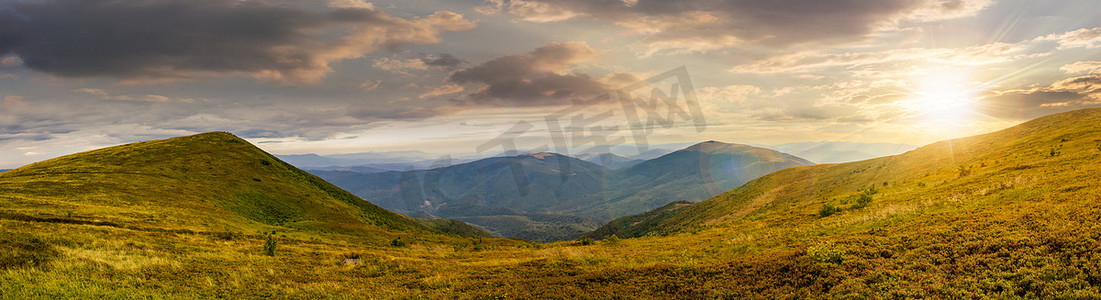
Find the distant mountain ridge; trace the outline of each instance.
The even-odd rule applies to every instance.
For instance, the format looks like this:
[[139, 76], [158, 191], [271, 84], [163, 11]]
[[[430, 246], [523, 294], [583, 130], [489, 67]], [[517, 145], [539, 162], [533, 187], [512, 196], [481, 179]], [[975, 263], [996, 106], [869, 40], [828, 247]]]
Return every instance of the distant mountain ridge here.
[[[487, 158], [519, 155], [535, 151], [510, 150], [502, 153], [466, 153], [436, 154], [419, 151], [396, 151], [329, 154], [324, 155], [314, 154], [280, 154], [275, 156], [301, 169], [336, 171], [349, 171], [365, 173], [373, 173], [383, 171], [403, 171], [427, 169], [474, 161]], [[602, 145], [578, 152], [571, 152], [567, 155], [615, 169], [621, 169], [642, 161], [656, 158], [669, 153], [676, 149], [692, 145], [688, 143], [673, 143], [671, 144], [643, 145], [628, 144], [612, 145]], [[603, 164], [604, 159], [610, 160], [608, 165]]]
[[797, 157], [762, 148], [710, 141], [698, 144], [619, 170], [610, 169], [597, 164], [572, 157], [546, 152], [513, 156], [489, 158], [472, 162], [425, 170], [365, 174], [345, 171], [310, 171], [325, 179], [385, 208], [410, 215], [454, 218], [475, 224], [504, 236], [540, 241], [572, 239], [616, 217], [642, 212], [675, 201], [699, 201], [762, 175], [785, 168], [811, 163]]
[[627, 168], [638, 164], [646, 160], [628, 157], [608, 152], [610, 153], [583, 153], [573, 156], [575, 157], [601, 166], [609, 169], [616, 170]]

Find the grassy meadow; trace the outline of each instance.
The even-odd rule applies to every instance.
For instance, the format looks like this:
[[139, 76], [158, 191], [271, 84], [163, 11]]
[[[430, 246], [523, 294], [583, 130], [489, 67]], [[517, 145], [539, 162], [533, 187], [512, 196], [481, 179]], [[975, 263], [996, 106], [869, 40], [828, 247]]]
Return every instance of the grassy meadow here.
[[[1049, 116], [995, 133], [935, 143], [901, 155], [851, 163], [793, 167], [765, 176], [701, 203], [675, 203], [650, 213], [617, 220], [583, 240], [543, 244], [477, 236], [476, 228], [442, 229], [441, 221], [424, 221], [389, 213], [300, 171], [227, 134], [216, 133], [107, 148], [29, 165], [0, 175], [0, 297], [10, 299], [103, 298], [304, 298], [367, 299], [422, 298], [657, 298], [670, 299], [731, 298], [735, 299], [1020, 298], [1101, 299], [1101, 110], [1093, 108]], [[268, 239], [276, 241], [273, 251], [264, 251]]]

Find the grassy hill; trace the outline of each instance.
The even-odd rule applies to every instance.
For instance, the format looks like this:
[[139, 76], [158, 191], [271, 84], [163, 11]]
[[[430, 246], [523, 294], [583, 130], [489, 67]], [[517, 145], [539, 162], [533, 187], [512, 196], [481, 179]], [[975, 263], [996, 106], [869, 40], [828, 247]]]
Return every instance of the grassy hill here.
[[[1101, 297], [1101, 186], [1096, 175], [1101, 167], [1101, 110], [1093, 109], [1048, 116], [991, 134], [935, 143], [898, 156], [844, 164], [801, 166], [772, 173], [700, 203], [673, 203], [649, 214], [627, 217], [623, 227], [638, 231], [642, 237], [534, 244], [511, 240], [451, 237], [442, 235], [390, 233], [394, 239], [380, 241], [352, 234], [283, 229], [276, 235], [280, 245], [274, 256], [262, 255], [263, 234], [231, 235], [118, 226], [88, 218], [70, 222], [46, 201], [6, 200], [32, 198], [4, 191], [4, 210], [14, 207], [37, 218], [0, 218], [0, 294], [4, 298], [340, 298], [577, 298], [600, 299], [623, 297], [671, 299], [866, 299], [889, 298], [1013, 299], [1032, 298], [1093, 299]], [[101, 191], [123, 200], [129, 190]], [[162, 228], [178, 228], [169, 221]]]
[[[947, 201], [971, 204], [988, 201], [997, 206], [1015, 200], [1060, 199], [1078, 195], [1096, 187], [1092, 172], [1099, 167], [1098, 152], [1101, 148], [1101, 110], [1082, 110], [1037, 119], [1002, 131], [978, 136], [939, 142], [899, 155], [851, 163], [817, 165], [797, 167], [774, 173], [707, 200], [672, 213], [656, 214], [637, 225], [648, 229], [633, 229], [640, 234], [667, 234], [697, 230], [717, 224], [750, 218], [776, 217], [774, 222], [787, 223], [817, 222], [822, 207], [828, 205], [841, 209], [834, 218], [842, 218], [882, 209], [909, 209], [922, 201], [936, 203]], [[856, 202], [865, 194], [873, 201], [861, 209]]]
[[250, 232], [286, 229], [357, 234], [381, 234], [391, 231], [434, 232], [429, 226], [449, 227], [446, 221], [421, 221], [381, 209], [310, 174], [293, 167], [228, 133], [216, 132], [184, 137], [136, 143], [74, 154], [29, 165], [0, 174], [0, 215], [101, 222], [171, 230]]

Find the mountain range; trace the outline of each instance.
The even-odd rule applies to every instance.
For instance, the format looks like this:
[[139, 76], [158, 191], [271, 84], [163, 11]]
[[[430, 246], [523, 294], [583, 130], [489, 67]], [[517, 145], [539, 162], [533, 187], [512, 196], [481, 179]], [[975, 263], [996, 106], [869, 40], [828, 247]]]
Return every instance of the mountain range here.
[[[387, 152], [366, 152], [322, 155], [314, 154], [285, 154], [276, 156], [291, 164], [303, 169], [331, 171], [349, 171], [363, 173], [373, 173], [389, 171], [404, 171], [426, 169], [440, 167], [488, 158], [506, 156], [515, 156], [524, 153], [520, 151], [510, 151], [493, 155], [489, 155], [477, 153], [460, 153], [444, 155], [427, 153], [420, 151], [389, 151]], [[682, 143], [655, 145], [640, 153], [638, 145], [620, 145], [595, 147], [590, 151], [571, 154], [570, 156], [613, 169], [621, 169], [646, 160], [656, 158], [671, 152], [670, 147], [682, 147], [688, 144]], [[623, 155], [618, 153], [637, 153], [632, 155]], [[602, 152], [594, 150], [607, 150]]]
[[573, 239], [614, 218], [646, 211], [673, 201], [699, 201], [768, 173], [790, 167], [811, 163], [803, 159], [763, 148], [708, 141], [618, 170], [575, 158], [547, 152], [505, 157], [498, 157], [433, 169], [401, 172], [361, 173], [346, 171], [310, 171], [324, 179], [384, 208], [412, 216], [451, 218], [462, 220], [502, 236], [537, 241], [552, 241]]

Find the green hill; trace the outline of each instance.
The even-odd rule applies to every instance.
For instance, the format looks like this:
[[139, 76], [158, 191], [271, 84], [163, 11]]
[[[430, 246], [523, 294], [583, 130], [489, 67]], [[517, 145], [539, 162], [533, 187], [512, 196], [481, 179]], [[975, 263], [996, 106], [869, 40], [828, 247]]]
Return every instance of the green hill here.
[[0, 174], [0, 214], [38, 218], [55, 218], [123, 224], [127, 226], [173, 230], [246, 232], [286, 229], [354, 234], [378, 234], [385, 236], [391, 231], [438, 232], [430, 227], [448, 228], [457, 226], [446, 221], [418, 220], [384, 210], [282, 161], [229, 133], [216, 132], [190, 136], [129, 144], [70, 155], [36, 163]]

